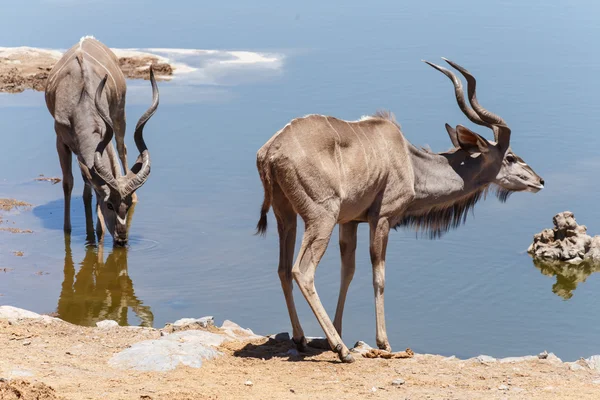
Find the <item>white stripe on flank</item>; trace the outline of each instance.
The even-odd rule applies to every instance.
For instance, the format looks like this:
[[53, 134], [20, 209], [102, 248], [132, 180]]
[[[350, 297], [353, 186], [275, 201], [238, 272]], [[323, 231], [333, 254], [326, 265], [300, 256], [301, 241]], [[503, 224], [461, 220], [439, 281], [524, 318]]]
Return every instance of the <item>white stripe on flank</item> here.
[[367, 172], [367, 176], [369, 176], [369, 158], [365, 148], [364, 144], [360, 138], [360, 137], [349, 122], [345, 121], [350, 128], [353, 132], [359, 141], [365, 157], [366, 167]]
[[336, 134], [338, 138], [338, 142], [335, 143], [335, 149], [339, 156], [340, 164], [338, 168], [340, 171], [341, 178], [340, 187], [340, 193], [343, 198], [344, 194], [343, 186], [346, 181], [346, 173], [340, 146], [342, 141], [339, 133], [333, 126], [329, 121], [328, 117], [324, 117], [331, 128]]
[[109, 69], [106, 67], [90, 54], [84, 50], [82, 49], [81, 51], [87, 55], [99, 65], [104, 68], [112, 80], [116, 89], [117, 86], [117, 83]]

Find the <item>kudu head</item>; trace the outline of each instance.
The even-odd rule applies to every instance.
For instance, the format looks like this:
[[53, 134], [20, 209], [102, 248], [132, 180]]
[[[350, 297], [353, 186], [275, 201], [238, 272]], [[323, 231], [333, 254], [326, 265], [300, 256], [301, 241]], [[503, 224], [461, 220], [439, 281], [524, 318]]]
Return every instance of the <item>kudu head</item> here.
[[473, 123], [490, 128], [494, 134], [494, 142], [487, 140], [476, 133], [459, 124], [455, 129], [446, 124], [446, 129], [455, 148], [464, 150], [474, 157], [482, 157], [483, 162], [494, 174], [491, 178], [491, 182], [497, 186], [496, 194], [501, 201], [505, 201], [511, 193], [518, 191], [539, 192], [544, 186], [544, 180], [534, 172], [532, 168], [513, 152], [510, 146], [510, 139], [511, 131], [503, 119], [482, 107], [479, 103], [476, 96], [476, 80], [470, 72], [456, 63], [443, 58], [446, 62], [461, 73], [466, 78], [468, 97], [471, 108], [466, 104], [461, 81], [450, 70], [426, 61], [427, 64], [443, 73], [451, 80], [454, 86], [456, 99], [460, 109]]
[[123, 246], [127, 243], [127, 216], [132, 204], [132, 194], [143, 185], [149, 177], [151, 166], [151, 162], [149, 152], [143, 137], [143, 130], [145, 125], [155, 112], [159, 103], [159, 92], [151, 66], [150, 74], [153, 96], [152, 104], [139, 120], [135, 128], [134, 138], [139, 154], [135, 163], [126, 175], [122, 176], [118, 165], [114, 173], [110, 164], [103, 160], [104, 151], [113, 138], [114, 132], [111, 120], [103, 111], [100, 104], [104, 87], [109, 76], [105, 76], [98, 86], [95, 97], [95, 106], [98, 113], [104, 122], [106, 131], [101, 141], [97, 146], [94, 158], [94, 166], [90, 172], [92, 184], [97, 194], [97, 198], [106, 228], [111, 234], [116, 245]]

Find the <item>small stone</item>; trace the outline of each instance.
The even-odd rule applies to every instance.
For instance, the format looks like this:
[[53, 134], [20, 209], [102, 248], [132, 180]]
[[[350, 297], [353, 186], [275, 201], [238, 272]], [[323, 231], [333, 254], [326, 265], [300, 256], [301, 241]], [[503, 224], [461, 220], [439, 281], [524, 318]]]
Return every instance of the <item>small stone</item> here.
[[206, 316], [198, 319], [194, 318], [183, 318], [176, 321], [171, 325], [175, 328], [180, 328], [192, 326], [196, 325], [202, 328], [206, 328], [210, 326], [214, 326], [214, 316]]
[[600, 355], [594, 355], [584, 360], [589, 367], [589, 368], [593, 370], [600, 371]]
[[576, 362], [571, 362], [573, 363], [568, 363], [569, 367], [569, 369], [573, 371], [584, 370], [585, 368], [585, 367]]
[[488, 364], [497, 362], [497, 360], [493, 357], [485, 355], [480, 355], [476, 357], [475, 360], [482, 364]]
[[248, 380], [244, 382], [244, 385], [247, 386], [253, 386], [253, 382], [249, 380]]
[[276, 334], [275, 334], [268, 336], [268, 338], [276, 341], [277, 342], [286, 342], [291, 340], [290, 336], [288, 332], [284, 332]]
[[297, 349], [291, 348], [293, 349], [290, 349], [285, 353], [287, 356], [296, 357], [300, 355], [299, 351]]
[[511, 391], [512, 392], [520, 393], [525, 391], [525, 389], [518, 387], [513, 387], [510, 389]]
[[371, 389], [371, 393], [372, 391], [373, 393], [377, 391], [377, 388], [376, 387], [372, 387]]
[[592, 382], [593, 384], [597, 384], [600, 385], [600, 379], [596, 379], [598, 380], [593, 380]]
[[498, 390], [500, 390], [504, 391], [509, 390], [509, 387], [508, 386], [503, 384], [504, 385], [500, 385], [498, 388]]
[[23, 342], [23, 346], [26, 346], [31, 345], [32, 342], [29, 340], [27, 340]]
[[116, 327], [118, 327], [118, 323], [116, 321], [112, 320], [102, 320], [104, 321], [97, 322], [96, 325], [98, 328], [105, 329], [110, 329]]
[[405, 380], [400, 378], [393, 380], [391, 384], [393, 385], [391, 386], [401, 386], [405, 384]]
[[357, 341], [355, 345], [350, 351], [355, 353], [364, 354], [372, 350], [372, 349], [373, 348], [363, 341]]

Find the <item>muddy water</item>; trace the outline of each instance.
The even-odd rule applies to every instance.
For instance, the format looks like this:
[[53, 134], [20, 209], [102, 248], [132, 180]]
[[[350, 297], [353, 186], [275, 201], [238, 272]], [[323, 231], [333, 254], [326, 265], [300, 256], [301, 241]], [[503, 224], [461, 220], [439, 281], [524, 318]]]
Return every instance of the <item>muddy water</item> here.
[[[253, 55], [163, 50], [163, 54], [193, 68], [170, 83], [161, 83], [161, 106], [145, 130], [154, 168], [148, 182], [139, 192], [128, 249], [86, 248], [80, 178], [77, 174], [73, 203], [73, 236], [62, 236], [62, 185], [32, 181], [37, 175], [60, 176], [51, 120], [39, 92], [0, 96], [0, 195], [34, 203], [33, 210], [5, 216], [11, 225], [34, 230], [33, 234], [0, 233], [0, 267], [13, 269], [0, 274], [0, 302], [46, 313], [56, 312], [64, 319], [84, 325], [109, 317], [123, 324], [160, 326], [181, 317], [213, 315], [219, 320], [229, 318], [262, 334], [291, 329], [276, 272], [278, 251], [274, 217], [266, 240], [252, 235], [263, 193], [255, 167], [255, 151], [291, 118], [317, 112], [353, 120], [384, 106], [395, 112], [409, 141], [442, 152], [451, 146], [442, 124], [469, 124], [457, 109], [448, 80], [418, 60], [445, 56], [467, 66], [479, 79], [479, 101], [508, 120], [513, 131], [512, 148], [544, 178], [548, 187], [538, 194], [514, 194], [505, 205], [492, 198], [480, 203], [466, 225], [433, 242], [405, 230], [392, 233], [388, 247], [386, 301], [388, 332], [392, 346], [428, 353], [506, 356], [536, 353], [547, 349], [568, 360], [600, 352], [600, 274], [595, 270], [535, 265], [525, 252], [533, 234], [550, 225], [553, 214], [569, 209], [594, 234], [600, 234], [599, 196], [600, 146], [598, 102], [600, 54], [589, 50], [582, 38], [600, 37], [600, 30], [593, 17], [600, 9], [592, 2], [528, 5], [516, 1], [489, 4], [474, 9], [468, 1], [425, 6], [389, 4], [370, 8], [351, 1], [343, 7], [305, 5], [265, 14], [243, 5], [232, 14], [218, 6], [198, 23], [180, 12], [176, 31], [166, 38], [148, 29], [92, 32], [114, 47], [228, 48], [259, 51], [267, 61], [251, 62]], [[349, 291], [343, 335], [348, 344], [360, 339], [374, 342], [374, 310], [366, 227], [360, 227], [356, 275]], [[339, 283], [337, 231], [317, 272], [317, 289], [327, 309], [333, 315]], [[54, 37], [32, 38], [15, 26], [8, 46], [25, 44], [64, 49], [86, 32], [57, 31]], [[148, 82], [131, 81], [127, 111], [131, 129], [150, 101]], [[309, 308], [296, 290], [299, 314], [308, 335], [322, 334]], [[172, 14], [138, 16], [162, 24], [175, 24]], [[12, 251], [24, 251], [24, 257], [16, 257]], [[491, 138], [484, 128], [475, 130]], [[134, 147], [129, 133], [130, 155]]]

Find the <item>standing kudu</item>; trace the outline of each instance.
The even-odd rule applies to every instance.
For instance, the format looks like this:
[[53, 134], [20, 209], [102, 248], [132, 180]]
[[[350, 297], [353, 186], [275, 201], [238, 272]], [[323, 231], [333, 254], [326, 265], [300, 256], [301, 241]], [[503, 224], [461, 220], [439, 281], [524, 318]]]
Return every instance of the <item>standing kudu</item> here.
[[[132, 168], [128, 169], [124, 140], [126, 83], [117, 58], [108, 47], [91, 37], [84, 37], [60, 59], [49, 74], [45, 95], [47, 107], [55, 121], [56, 143], [63, 175], [64, 207], [64, 232], [71, 232], [70, 209], [71, 192], [73, 187], [72, 162], [72, 152], [76, 155], [85, 185], [83, 194], [88, 240], [94, 236], [91, 204], [93, 188], [96, 193], [98, 220], [96, 230], [101, 241], [107, 228], [113, 237], [115, 245], [127, 244], [127, 220], [129, 211], [136, 199], [135, 191], [145, 183], [150, 173], [150, 156], [143, 137], [143, 127], [157, 109], [159, 102], [159, 94], [151, 67], [150, 76], [153, 93], [152, 105], [139, 120], [134, 135], [135, 142], [140, 154]], [[124, 169], [123, 174], [111, 142], [113, 135], [116, 139], [118, 154]]]
[[[257, 166], [265, 194], [257, 229], [258, 233], [266, 232], [268, 210], [272, 205], [277, 221], [280, 245], [279, 274], [293, 329], [293, 339], [301, 352], [307, 344], [297, 314], [292, 293], [293, 277], [326, 334], [330, 346], [344, 362], [352, 362], [353, 358], [341, 339], [343, 310], [347, 291], [355, 270], [355, 253], [358, 223], [367, 222], [370, 228], [370, 248], [376, 309], [376, 339], [379, 349], [391, 350], [386, 333], [384, 315], [385, 256], [390, 229], [399, 226], [419, 228], [436, 237], [464, 222], [468, 212], [494, 183], [497, 187], [497, 196], [503, 201], [514, 191], [536, 192], [542, 189], [544, 182], [525, 162], [513, 153], [509, 146], [511, 132], [504, 120], [480, 106], [475, 95], [476, 80], [466, 69], [446, 60], [466, 78], [470, 108], [465, 102], [461, 83], [451, 71], [430, 63], [452, 80], [459, 107], [472, 122], [493, 129], [495, 141], [491, 142], [459, 124], [456, 129], [445, 126], [455, 147], [448, 152], [437, 154], [416, 148], [406, 140], [392, 115], [383, 113], [351, 122], [325, 116], [311, 115], [294, 120], [273, 136], [257, 153]], [[339, 236], [342, 265], [340, 292], [334, 323], [330, 320], [317, 294], [314, 283], [315, 270], [325, 251], [335, 224], [339, 224]], [[297, 214], [302, 217], [306, 226], [297, 260], [292, 265], [296, 235]]]

